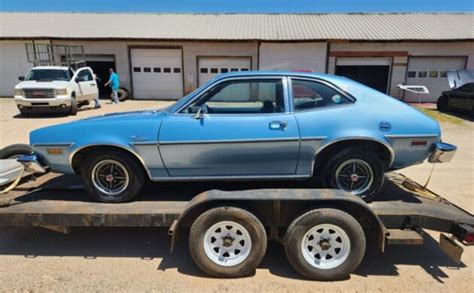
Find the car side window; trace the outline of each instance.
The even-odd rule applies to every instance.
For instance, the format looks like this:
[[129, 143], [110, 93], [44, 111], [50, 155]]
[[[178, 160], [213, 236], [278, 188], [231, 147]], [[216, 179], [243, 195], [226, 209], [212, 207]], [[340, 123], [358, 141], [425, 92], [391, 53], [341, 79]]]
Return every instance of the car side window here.
[[93, 79], [92, 73], [88, 69], [84, 69], [80, 71], [79, 70], [78, 77], [80, 77], [84, 79], [84, 81], [92, 81]]
[[285, 111], [284, 103], [282, 79], [254, 79], [250, 80], [233, 80], [220, 83], [206, 92], [179, 113], [196, 113], [200, 108], [205, 108], [208, 114], [246, 114], [269, 113], [280, 113]]
[[349, 99], [336, 90], [322, 83], [315, 81], [292, 79], [292, 92], [294, 108], [295, 112], [311, 109], [328, 107], [338, 105], [352, 103]]

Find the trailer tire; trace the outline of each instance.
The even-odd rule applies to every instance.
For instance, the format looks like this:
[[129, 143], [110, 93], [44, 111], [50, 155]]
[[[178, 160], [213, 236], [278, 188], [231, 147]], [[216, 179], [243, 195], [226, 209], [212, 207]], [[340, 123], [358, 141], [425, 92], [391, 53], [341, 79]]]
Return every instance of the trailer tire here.
[[[191, 226], [189, 238], [189, 249], [193, 259], [200, 269], [209, 275], [217, 277], [229, 277], [234, 278], [248, 275], [253, 272], [262, 260], [266, 252], [267, 244], [267, 238], [265, 230], [261, 222], [251, 213], [243, 209], [232, 207], [220, 207], [211, 209], [205, 212], [198, 217]], [[221, 237], [221, 232], [227, 228], [226, 234]]]
[[366, 241], [364, 232], [358, 221], [348, 214], [340, 210], [325, 208], [312, 210], [302, 215], [292, 222], [288, 228], [284, 239], [286, 255], [291, 266], [300, 274], [309, 279], [328, 281], [331, 280], [339, 280], [345, 278], [358, 267], [364, 256], [366, 247]]
[[119, 101], [121, 102], [127, 100], [129, 96], [129, 93], [127, 89], [123, 88], [119, 88], [117, 92]]
[[0, 150], [0, 159], [14, 159], [18, 158], [22, 155], [26, 155], [32, 153], [33, 151], [30, 145], [24, 144], [14, 144], [6, 147]]
[[[117, 203], [129, 201], [137, 195], [142, 188], [144, 181], [143, 169], [137, 160], [130, 155], [121, 151], [109, 150], [100, 153], [85, 160], [81, 172], [88, 194], [98, 201], [109, 203]], [[110, 179], [105, 164], [114, 165], [113, 171], [110, 171]], [[112, 187], [107, 186], [107, 182], [111, 182]], [[102, 171], [108, 174], [101, 174]]]

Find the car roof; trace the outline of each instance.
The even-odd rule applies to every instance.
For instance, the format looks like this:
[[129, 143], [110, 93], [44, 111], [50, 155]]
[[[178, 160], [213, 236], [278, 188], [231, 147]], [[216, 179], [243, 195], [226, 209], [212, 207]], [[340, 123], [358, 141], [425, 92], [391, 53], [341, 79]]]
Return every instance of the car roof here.
[[49, 69], [64, 70], [68, 70], [69, 68], [70, 67], [60, 66], [37, 66], [32, 68], [33, 69]]
[[345, 77], [328, 74], [312, 72], [294, 71], [273, 70], [275, 71], [246, 71], [232, 72], [220, 74], [216, 76], [214, 80], [217, 80], [225, 78], [234, 77], [239, 77], [260, 76], [285, 76], [298, 77], [315, 78], [322, 79], [330, 81], [338, 81], [347, 80]]

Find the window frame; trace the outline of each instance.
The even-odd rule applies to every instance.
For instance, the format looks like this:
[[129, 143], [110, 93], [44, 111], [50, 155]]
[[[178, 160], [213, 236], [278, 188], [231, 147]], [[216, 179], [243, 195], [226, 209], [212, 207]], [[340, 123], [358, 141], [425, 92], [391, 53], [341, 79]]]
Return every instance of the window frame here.
[[[335, 85], [325, 80], [320, 79], [316, 78], [298, 77], [288, 77], [288, 93], [289, 101], [291, 112], [295, 114], [330, 109], [350, 106], [354, 104], [357, 100], [351, 95], [345, 91], [341, 89]], [[347, 99], [351, 103], [337, 104], [333, 104], [328, 106], [311, 108], [298, 111], [295, 111], [294, 107], [293, 92], [293, 81], [296, 80], [315, 82], [327, 86], [340, 94], [342, 97]]]
[[283, 97], [284, 105], [284, 112], [264, 113], [230, 113], [226, 114], [220, 113], [210, 113], [207, 115], [214, 116], [228, 116], [226, 117], [244, 116], [279, 115], [291, 113], [289, 101], [288, 96], [288, 78], [285, 76], [278, 76], [266, 75], [264, 76], [259, 75], [255, 76], [233, 77], [224, 78], [210, 84], [204, 88], [195, 96], [173, 112], [172, 115], [196, 116], [192, 113], [179, 113], [200, 98], [209, 90], [217, 86], [222, 83], [232, 81], [244, 81], [248, 80], [249, 82], [253, 80], [270, 80], [268, 79], [277, 80], [281, 80], [282, 84]]
[[94, 81], [94, 75], [91, 70], [87, 68], [85, 68], [78, 70], [78, 71], [76, 75], [76, 77], [80, 77], [82, 72], [86, 72], [90, 75], [91, 79], [92, 80], [84, 80], [84, 82], [87, 82]]

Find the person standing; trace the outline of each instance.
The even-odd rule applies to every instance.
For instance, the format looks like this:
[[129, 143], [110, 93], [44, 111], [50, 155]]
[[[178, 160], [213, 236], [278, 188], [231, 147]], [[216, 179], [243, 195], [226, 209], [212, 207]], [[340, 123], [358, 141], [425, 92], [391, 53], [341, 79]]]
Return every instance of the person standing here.
[[117, 104], [119, 103], [118, 95], [119, 83], [119, 75], [116, 73], [115, 73], [113, 68], [110, 68], [109, 71], [110, 75], [109, 80], [108, 82], [104, 84], [105, 87], [110, 85], [112, 92], [111, 96], [112, 100], [112, 103]]
[[[101, 108], [101, 106], [99, 100], [99, 91], [95, 97], [95, 107], [93, 108], [97, 109]], [[101, 84], [100, 83], [100, 78], [95, 74], [94, 73], [94, 78], [96, 82], [97, 85]]]

